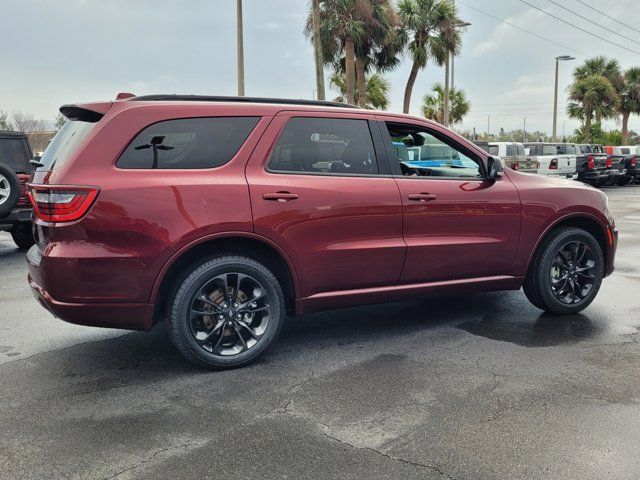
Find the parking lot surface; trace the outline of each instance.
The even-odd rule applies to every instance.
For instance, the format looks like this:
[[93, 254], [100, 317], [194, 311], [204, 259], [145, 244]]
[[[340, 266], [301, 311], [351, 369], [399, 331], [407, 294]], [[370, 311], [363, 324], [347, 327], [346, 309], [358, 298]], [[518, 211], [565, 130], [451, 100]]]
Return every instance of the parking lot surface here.
[[501, 478], [636, 479], [640, 472], [640, 186], [606, 189], [621, 234], [615, 273], [604, 282], [596, 301], [580, 315], [565, 317], [546, 316], [528, 303], [522, 292], [491, 293], [346, 309], [292, 319], [271, 352], [253, 366], [233, 371], [211, 372], [195, 369], [174, 350], [161, 326], [146, 334], [78, 327], [56, 320], [38, 305], [28, 290], [24, 254], [15, 251], [7, 234], [0, 234], [0, 478], [217, 478], [310, 478], [403, 478], [496, 479]]

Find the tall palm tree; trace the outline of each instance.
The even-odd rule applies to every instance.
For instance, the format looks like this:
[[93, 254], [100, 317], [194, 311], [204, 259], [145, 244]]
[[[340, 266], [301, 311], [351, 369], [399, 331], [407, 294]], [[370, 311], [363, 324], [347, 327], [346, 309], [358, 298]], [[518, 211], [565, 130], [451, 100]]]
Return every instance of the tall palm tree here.
[[580, 79], [576, 79], [573, 84], [569, 87], [569, 98], [571, 101], [568, 106], [567, 112], [571, 117], [583, 120], [584, 124], [585, 142], [590, 144], [590, 136], [591, 122], [595, 114], [598, 110], [603, 111], [618, 110], [620, 103], [620, 99], [615, 89], [609, 80], [601, 75], [591, 75]]
[[[445, 100], [445, 90], [441, 84], [437, 83], [432, 88], [432, 94], [426, 94], [423, 99], [422, 112], [425, 117], [436, 121], [442, 124], [444, 122]], [[463, 118], [469, 111], [471, 106], [463, 91], [459, 89], [452, 88], [449, 93], [449, 120], [451, 124], [455, 124], [461, 122]]]
[[[604, 56], [597, 56], [588, 59], [574, 70], [574, 80], [583, 80], [588, 77], [594, 75], [599, 75], [606, 78], [618, 91], [622, 86], [623, 80], [619, 62], [615, 59], [611, 59]], [[601, 123], [602, 118], [612, 118], [616, 116], [617, 112], [605, 105], [597, 105], [594, 111], [596, 123]]]
[[622, 141], [625, 146], [628, 142], [629, 135], [628, 128], [628, 121], [631, 114], [640, 114], [640, 67], [633, 67], [625, 71], [622, 77], [622, 82], [618, 91], [620, 98], [620, 105], [619, 110], [622, 117]]
[[[364, 108], [373, 109], [386, 110], [389, 102], [388, 95], [390, 87], [389, 81], [379, 74], [375, 73], [369, 76], [366, 80], [365, 93], [365, 101], [363, 105]], [[346, 80], [344, 75], [337, 72], [330, 78], [330, 84], [340, 92], [340, 95], [333, 100], [343, 103], [346, 93]], [[359, 85], [356, 90], [359, 98], [360, 96]]]
[[412, 62], [412, 66], [405, 90], [403, 106], [404, 113], [408, 113], [413, 88], [419, 71], [425, 67], [429, 58], [433, 58], [438, 66], [442, 66], [450, 54], [458, 55], [461, 48], [461, 36], [456, 26], [462, 22], [457, 16], [457, 10], [455, 4], [452, 0], [401, 0], [398, 6], [399, 15], [407, 32], [411, 39], [408, 45], [408, 52]]
[[[324, 63], [336, 66], [344, 53], [344, 66], [346, 78], [346, 102], [355, 104], [355, 90], [356, 80], [355, 61], [356, 45], [361, 43], [365, 39], [366, 26], [371, 20], [372, 10], [370, 2], [366, 0], [323, 0], [320, 5], [320, 37]], [[313, 24], [312, 15], [310, 14], [307, 21], [305, 32], [307, 36], [313, 37]]]

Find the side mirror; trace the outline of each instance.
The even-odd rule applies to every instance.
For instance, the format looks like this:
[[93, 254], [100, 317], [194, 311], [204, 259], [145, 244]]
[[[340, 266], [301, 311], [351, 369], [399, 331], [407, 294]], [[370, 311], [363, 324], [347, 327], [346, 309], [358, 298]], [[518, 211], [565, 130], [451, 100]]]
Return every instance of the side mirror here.
[[494, 181], [501, 179], [503, 175], [503, 163], [501, 159], [497, 157], [490, 156], [487, 161], [488, 179]]

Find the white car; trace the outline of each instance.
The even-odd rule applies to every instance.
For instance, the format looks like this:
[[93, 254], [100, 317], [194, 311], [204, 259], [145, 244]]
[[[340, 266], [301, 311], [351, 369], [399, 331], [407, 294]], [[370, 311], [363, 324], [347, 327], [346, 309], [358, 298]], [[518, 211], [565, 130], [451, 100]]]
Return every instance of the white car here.
[[538, 142], [524, 144], [525, 152], [528, 160], [538, 162], [537, 174], [565, 178], [577, 178], [576, 167], [576, 154], [559, 154], [557, 144]]

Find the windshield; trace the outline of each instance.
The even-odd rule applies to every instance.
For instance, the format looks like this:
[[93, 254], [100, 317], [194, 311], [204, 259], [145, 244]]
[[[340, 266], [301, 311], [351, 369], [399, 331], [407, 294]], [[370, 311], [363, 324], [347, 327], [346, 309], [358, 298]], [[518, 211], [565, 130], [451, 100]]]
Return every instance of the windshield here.
[[43, 165], [36, 170], [40, 171], [53, 170], [63, 165], [73, 154], [82, 141], [85, 139], [95, 123], [79, 121], [67, 121], [50, 142], [40, 160]]

